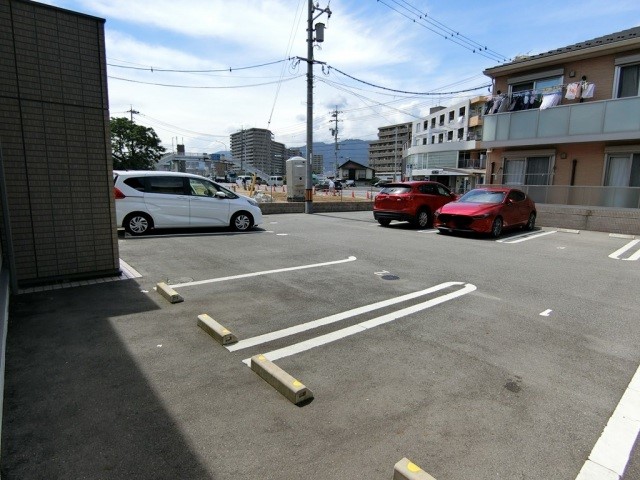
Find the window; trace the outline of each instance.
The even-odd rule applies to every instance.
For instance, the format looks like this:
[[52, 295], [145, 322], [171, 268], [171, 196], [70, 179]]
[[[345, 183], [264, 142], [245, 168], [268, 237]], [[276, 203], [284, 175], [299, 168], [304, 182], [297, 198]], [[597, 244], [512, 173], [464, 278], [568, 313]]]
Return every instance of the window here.
[[146, 191], [149, 193], [156, 193], [167, 194], [184, 195], [185, 191], [183, 177], [165, 176], [147, 177], [147, 187]]
[[462, 117], [464, 116], [466, 111], [464, 106], [459, 109], [459, 116]]
[[509, 193], [508, 198], [509, 199], [515, 202], [520, 202], [524, 200], [525, 200], [525, 194], [522, 192], [518, 190], [514, 190]]
[[636, 65], [631, 65], [619, 67], [618, 78], [618, 85], [617, 98], [636, 96], [640, 95], [640, 64], [634, 64]]
[[640, 187], [640, 153], [634, 153], [630, 154], [621, 154], [609, 155], [605, 175], [605, 186]]
[[504, 161], [503, 182], [506, 185], [550, 185], [550, 167], [551, 161], [549, 156], [533, 156], [519, 159], [509, 159]]
[[424, 194], [435, 195], [437, 194], [437, 190], [435, 185], [431, 184], [424, 184], [419, 186], [419, 189], [420, 193]]
[[453, 121], [455, 117], [455, 113], [454, 111], [450, 111], [449, 114], [449, 122], [452, 122]]
[[218, 190], [213, 183], [191, 178], [189, 181], [192, 195], [201, 196], [213, 197]]
[[458, 128], [458, 134], [457, 136], [458, 140], [463, 140], [464, 138], [464, 128], [460, 128], [459, 130]]
[[132, 177], [124, 180], [124, 184], [125, 184], [134, 189], [143, 192], [145, 191], [144, 180], [143, 178], [137, 177]]
[[526, 81], [521, 83], [515, 83], [510, 85], [511, 93], [523, 92], [533, 90], [535, 90], [539, 92], [546, 89], [551, 89], [554, 87], [560, 88], [563, 82], [563, 78], [561, 74], [560, 76], [556, 76]]
[[437, 193], [442, 196], [450, 196], [450, 192], [447, 189], [440, 185], [436, 185]]

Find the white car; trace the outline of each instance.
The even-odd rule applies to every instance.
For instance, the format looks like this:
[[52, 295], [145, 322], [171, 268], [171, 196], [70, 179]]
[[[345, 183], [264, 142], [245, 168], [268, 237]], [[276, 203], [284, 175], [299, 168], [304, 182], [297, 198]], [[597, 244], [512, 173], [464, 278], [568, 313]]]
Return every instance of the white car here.
[[229, 226], [238, 231], [244, 231], [262, 223], [262, 213], [256, 200], [237, 194], [202, 176], [176, 172], [148, 171], [114, 171], [114, 190], [117, 225], [132, 235], [142, 235], [154, 228], [184, 228]]

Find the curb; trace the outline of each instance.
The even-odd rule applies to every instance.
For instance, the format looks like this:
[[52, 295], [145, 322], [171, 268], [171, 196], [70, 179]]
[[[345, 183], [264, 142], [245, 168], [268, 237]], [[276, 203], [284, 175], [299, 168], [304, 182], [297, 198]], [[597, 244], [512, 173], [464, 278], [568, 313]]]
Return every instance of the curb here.
[[179, 303], [184, 301], [183, 297], [178, 294], [175, 290], [170, 287], [164, 282], [161, 282], [156, 285], [158, 293], [159, 293], [166, 299], [171, 303]]
[[290, 401], [297, 405], [303, 402], [307, 402], [313, 399], [313, 394], [307, 387], [269, 360], [262, 354], [250, 358], [250, 365], [251, 369]]
[[393, 480], [437, 480], [405, 457], [395, 464], [394, 469], [394, 473]]
[[206, 314], [202, 314], [198, 316], [197, 325], [222, 345], [237, 343], [238, 341], [237, 337], [228, 330]]

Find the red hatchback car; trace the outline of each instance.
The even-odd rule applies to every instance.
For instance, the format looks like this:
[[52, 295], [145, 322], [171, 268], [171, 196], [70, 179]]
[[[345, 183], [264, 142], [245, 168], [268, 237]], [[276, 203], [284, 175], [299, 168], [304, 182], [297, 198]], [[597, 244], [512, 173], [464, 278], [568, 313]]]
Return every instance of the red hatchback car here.
[[457, 231], [468, 232], [489, 233], [494, 237], [500, 236], [504, 228], [523, 227], [528, 230], [533, 230], [536, 218], [536, 209], [535, 204], [523, 191], [513, 188], [487, 186], [471, 190], [457, 200], [444, 206], [435, 213], [434, 226], [442, 232], [450, 232]]
[[416, 227], [424, 228], [432, 225], [434, 212], [441, 207], [457, 198], [449, 189], [440, 183], [429, 181], [409, 181], [405, 182], [395, 182], [385, 185], [375, 198], [373, 211], [375, 219], [383, 226], [388, 226], [392, 220], [401, 221], [408, 221]]

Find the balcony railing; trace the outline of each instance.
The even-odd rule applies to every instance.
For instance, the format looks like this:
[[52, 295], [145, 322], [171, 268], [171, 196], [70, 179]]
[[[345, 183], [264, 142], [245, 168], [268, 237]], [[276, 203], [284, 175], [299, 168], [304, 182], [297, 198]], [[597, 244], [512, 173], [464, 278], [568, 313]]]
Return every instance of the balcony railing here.
[[486, 169], [486, 158], [480, 159], [463, 159], [458, 161], [458, 168], [469, 169]]
[[541, 110], [530, 110], [496, 114], [484, 116], [483, 139], [486, 148], [518, 145], [583, 141], [599, 141], [625, 139], [640, 139], [640, 97], [625, 98], [557, 106]]

